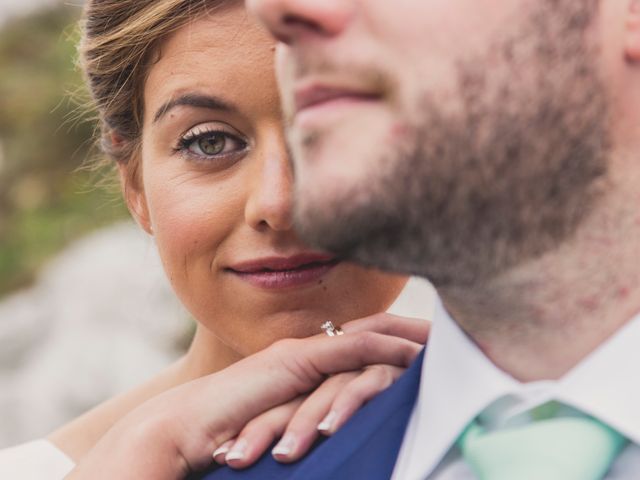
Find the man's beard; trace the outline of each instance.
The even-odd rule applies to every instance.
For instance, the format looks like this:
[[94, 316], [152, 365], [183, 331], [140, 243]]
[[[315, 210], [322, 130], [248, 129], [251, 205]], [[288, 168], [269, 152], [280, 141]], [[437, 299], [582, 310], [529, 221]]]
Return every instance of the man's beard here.
[[515, 35], [490, 46], [487, 54], [457, 63], [457, 85], [460, 104], [446, 110], [436, 93], [424, 93], [420, 101], [420, 120], [411, 125], [413, 141], [386, 161], [371, 164], [390, 166], [388, 172], [375, 171], [345, 194], [320, 205], [302, 201], [296, 213], [296, 223], [304, 240], [343, 257], [385, 269], [424, 276], [438, 286], [465, 286], [487, 281], [515, 266], [546, 253], [570, 237], [593, 207], [601, 193], [600, 185], [607, 172], [608, 137], [607, 98], [597, 70], [597, 49], [586, 38], [597, 7], [597, 2], [541, 1]]

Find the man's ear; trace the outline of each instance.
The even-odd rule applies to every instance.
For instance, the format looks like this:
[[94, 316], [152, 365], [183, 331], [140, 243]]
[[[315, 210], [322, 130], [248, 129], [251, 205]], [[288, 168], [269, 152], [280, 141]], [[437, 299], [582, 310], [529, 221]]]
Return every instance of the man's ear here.
[[640, 0], [629, 0], [628, 13], [625, 36], [626, 36], [625, 51], [627, 59], [632, 62], [640, 62]]
[[153, 235], [153, 231], [147, 201], [142, 187], [132, 176], [128, 165], [118, 162], [118, 171], [122, 192], [128, 208], [133, 218], [149, 235]]

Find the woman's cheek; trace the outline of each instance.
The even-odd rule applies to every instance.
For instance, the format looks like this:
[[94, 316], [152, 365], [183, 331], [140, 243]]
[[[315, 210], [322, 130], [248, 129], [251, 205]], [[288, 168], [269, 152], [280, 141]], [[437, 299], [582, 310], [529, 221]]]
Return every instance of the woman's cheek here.
[[[192, 288], [203, 288], [201, 282], [210, 282], [212, 273], [210, 268], [215, 263], [216, 255], [222, 243], [230, 236], [233, 229], [234, 221], [230, 205], [217, 195], [212, 195], [214, 189], [205, 189], [190, 188], [188, 193], [181, 194], [175, 191], [159, 191], [150, 204], [156, 243], [165, 269], [177, 293], [182, 297]], [[195, 284], [190, 286], [190, 282]]]

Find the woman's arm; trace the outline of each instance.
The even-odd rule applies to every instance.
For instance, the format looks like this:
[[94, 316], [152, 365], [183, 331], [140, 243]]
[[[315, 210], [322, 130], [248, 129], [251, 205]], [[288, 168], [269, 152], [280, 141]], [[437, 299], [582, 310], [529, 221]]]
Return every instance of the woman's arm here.
[[[190, 472], [211, 467], [213, 452], [237, 437], [244, 455], [227, 459], [232, 466], [242, 467], [255, 461], [284, 430], [296, 437], [298, 443], [279, 459], [289, 462], [299, 457], [308, 449], [317, 433], [317, 420], [331, 411], [336, 412], [333, 424], [327, 433], [334, 431], [361, 404], [390, 383], [398, 374], [389, 375], [385, 368], [366, 368], [376, 365], [385, 365], [397, 372], [409, 366], [426, 341], [428, 326], [426, 322], [382, 314], [344, 324], [345, 335], [330, 338], [323, 335], [305, 339], [286, 339], [217, 373], [188, 383], [168, 391], [143, 404], [115, 425], [67, 478], [72, 479], [126, 479], [131, 478], [182, 479]], [[303, 396], [318, 388], [316, 392], [303, 401]], [[335, 374], [345, 374], [341, 379]]]

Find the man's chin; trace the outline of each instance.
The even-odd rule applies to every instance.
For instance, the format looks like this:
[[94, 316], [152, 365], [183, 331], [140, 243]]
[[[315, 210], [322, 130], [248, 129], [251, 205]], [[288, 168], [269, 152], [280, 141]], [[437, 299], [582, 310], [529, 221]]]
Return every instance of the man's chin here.
[[[403, 218], [402, 211], [404, 179], [396, 179], [399, 164], [407, 160], [405, 152], [415, 144], [415, 139], [405, 133], [413, 130], [409, 128], [400, 129], [388, 112], [379, 111], [371, 118], [350, 115], [325, 130], [316, 131], [304, 138], [297, 136], [290, 137], [295, 165], [296, 185], [295, 214], [298, 233], [311, 246], [333, 252], [347, 259], [374, 266], [389, 268], [388, 251], [392, 246], [386, 241], [401, 230], [396, 223]], [[354, 128], [354, 118], [359, 120], [358, 128]]]
[[315, 122], [294, 119], [288, 131], [288, 140], [298, 169], [309, 167], [343, 172], [355, 166], [356, 171], [352, 176], [356, 174], [366, 174], [381, 165], [379, 159], [400, 148], [407, 140], [405, 133], [408, 129], [398, 128], [398, 121], [390, 107], [381, 101], [359, 102], [356, 106], [335, 110], [329, 114], [319, 115]]
[[387, 210], [389, 204], [376, 186], [381, 184], [381, 179], [370, 175], [350, 178], [318, 175], [314, 172], [308, 172], [309, 176], [305, 176], [296, 185], [295, 227], [302, 240], [312, 247], [331, 252], [347, 260], [356, 261], [365, 265], [383, 267], [388, 270], [390, 265], [385, 261], [390, 249], [387, 239], [391, 238], [399, 229], [396, 223], [401, 217]]
[[295, 226], [302, 240], [307, 244], [315, 248], [332, 253], [344, 260], [351, 261], [367, 267], [372, 267], [386, 271], [403, 274], [422, 274], [419, 263], [412, 257], [412, 261], [407, 261], [406, 251], [398, 255], [397, 246], [402, 239], [398, 237], [400, 230], [394, 222], [380, 221], [370, 221], [366, 211], [359, 212], [355, 210], [343, 211], [335, 216], [330, 216], [326, 210], [314, 208], [316, 205], [306, 205], [296, 212]]
[[296, 231], [307, 244], [323, 250], [339, 250], [343, 254], [346, 247], [345, 243], [350, 243], [351, 239], [345, 238], [350, 234], [354, 233], [348, 226], [350, 217], [356, 207], [349, 197], [354, 197], [349, 192], [354, 186], [346, 186], [343, 178], [336, 178], [335, 171], [331, 172], [331, 168], [309, 168], [305, 173], [299, 174], [296, 183], [295, 220]]

